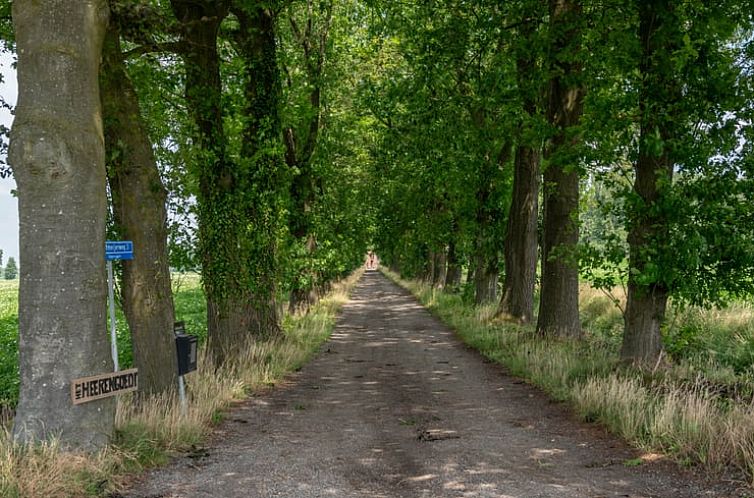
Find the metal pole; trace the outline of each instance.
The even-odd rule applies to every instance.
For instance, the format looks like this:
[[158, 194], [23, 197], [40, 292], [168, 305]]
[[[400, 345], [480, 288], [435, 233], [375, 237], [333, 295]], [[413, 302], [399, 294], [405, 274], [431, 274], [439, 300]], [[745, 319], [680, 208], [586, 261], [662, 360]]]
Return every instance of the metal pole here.
[[181, 414], [185, 417], [187, 414], [187, 402], [185, 390], [184, 376], [180, 375], [178, 377], [179, 394], [179, 398], [181, 409]]
[[112, 261], [108, 259], [107, 264], [109, 290], [108, 288], [109, 306], [110, 315], [111, 337], [111, 349], [114, 367], [115, 372], [119, 371], [117, 340], [116, 330], [115, 313], [114, 288]]
[[[184, 418], [187, 414], [187, 408], [188, 408], [185, 389], [184, 375], [178, 375], [179, 400], [181, 408], [181, 413]], [[179, 335], [178, 330], [174, 327], [174, 334], [176, 338]], [[177, 341], [176, 343], [176, 349], [177, 347]]]

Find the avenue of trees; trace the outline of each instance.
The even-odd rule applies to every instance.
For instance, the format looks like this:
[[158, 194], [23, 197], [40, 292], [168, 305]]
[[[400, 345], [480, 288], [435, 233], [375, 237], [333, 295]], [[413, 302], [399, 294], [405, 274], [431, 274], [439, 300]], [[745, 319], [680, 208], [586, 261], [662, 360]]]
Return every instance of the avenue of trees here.
[[[380, 14], [369, 24], [380, 43], [373, 46], [381, 70], [366, 81], [368, 107], [380, 123], [375, 167], [385, 180], [374, 198], [381, 212], [375, 242], [382, 259], [404, 274], [425, 278], [439, 287], [457, 288], [461, 282], [459, 268], [469, 268], [465, 290], [478, 302], [499, 300], [498, 319], [534, 324], [541, 336], [581, 337], [578, 303], [579, 279], [610, 291], [619, 283], [628, 286], [622, 359], [640, 366], [655, 366], [662, 352], [661, 329], [668, 301], [711, 307], [750, 294], [754, 280], [754, 190], [751, 148], [752, 77], [751, 64], [752, 9], [748, 1], [709, 1], [596, 2], [576, 0], [524, 1], [379, 3]], [[539, 308], [535, 314], [534, 287], [539, 289]], [[496, 296], [498, 278], [503, 284]]]
[[656, 365], [662, 351], [661, 329], [668, 300], [710, 307], [753, 292], [754, 280], [754, 166], [752, 162], [752, 4], [738, 0], [553, 0], [396, 2], [389, 0], [17, 0], [0, 2], [6, 48], [17, 53], [19, 93], [7, 159], [18, 186], [20, 241], [19, 341], [21, 389], [13, 431], [19, 441], [34, 441], [60, 433], [66, 446], [101, 447], [113, 433], [113, 399], [71, 406], [69, 380], [113, 370], [105, 324], [106, 283], [103, 248], [106, 239], [134, 240], [135, 260], [123, 263], [119, 290], [131, 334], [142, 396], [170, 392], [176, 381], [171, 270], [199, 269], [207, 302], [208, 348], [217, 365], [230, 361], [254, 341], [280, 336], [283, 307], [302, 313], [335, 280], [357, 267], [370, 247], [396, 271], [466, 295], [477, 303], [499, 301], [497, 319], [535, 325], [541, 337], [581, 338], [578, 302], [580, 281], [604, 288], [627, 285], [622, 359], [641, 367]]

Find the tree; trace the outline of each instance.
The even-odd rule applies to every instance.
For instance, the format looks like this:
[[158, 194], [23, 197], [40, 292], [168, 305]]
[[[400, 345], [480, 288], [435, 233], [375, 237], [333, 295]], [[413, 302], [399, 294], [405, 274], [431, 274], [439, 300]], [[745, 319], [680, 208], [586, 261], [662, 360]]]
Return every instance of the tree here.
[[749, 76], [740, 63], [745, 45], [740, 39], [741, 33], [751, 29], [750, 11], [739, 2], [722, 0], [704, 3], [664, 1], [638, 2], [639, 34], [638, 126], [639, 136], [633, 188], [625, 197], [628, 227], [629, 258], [628, 295], [621, 359], [645, 367], [655, 366], [663, 353], [661, 328], [669, 298], [698, 305], [720, 304], [735, 296], [750, 293], [754, 284], [751, 278], [754, 256], [751, 203], [741, 201], [753, 195], [749, 161], [750, 145], [741, 145], [741, 139], [751, 133], [751, 88]]
[[103, 114], [107, 169], [115, 227], [122, 240], [132, 240], [135, 247], [134, 260], [123, 262], [122, 289], [123, 307], [131, 334], [135, 365], [139, 370], [139, 391], [146, 394], [171, 392], [177, 384], [177, 361], [174, 344], [173, 325], [175, 320], [167, 246], [166, 205], [167, 195], [141, 115], [139, 104], [132, 81], [126, 70], [121, 44], [121, 34], [124, 28], [137, 32], [142, 30], [143, 10], [136, 15], [122, 6], [112, 3], [112, 15], [104, 42], [100, 84]]
[[315, 299], [320, 276], [314, 266], [314, 254], [318, 246], [317, 235], [313, 228], [313, 216], [314, 205], [322, 193], [323, 186], [321, 177], [316, 173], [314, 161], [322, 127], [322, 116], [324, 81], [334, 6], [334, 0], [307, 0], [301, 17], [289, 6], [287, 20], [290, 26], [292, 41], [298, 52], [295, 57], [300, 60], [299, 66], [305, 76], [302, 87], [303, 98], [296, 95], [296, 89], [289, 88], [290, 100], [296, 99], [305, 112], [296, 113], [293, 123], [289, 123], [284, 132], [286, 151], [285, 157], [288, 165], [295, 173], [291, 186], [291, 212], [289, 218], [289, 230], [298, 249], [294, 262], [298, 267], [292, 283], [289, 305], [291, 311], [307, 310]]
[[[171, 0], [171, 6], [179, 24], [180, 36], [184, 46], [185, 95], [193, 125], [191, 134], [190, 169], [197, 184], [198, 243], [202, 269], [202, 280], [208, 307], [208, 339], [213, 358], [218, 365], [242, 352], [254, 340], [275, 336], [281, 332], [275, 300], [277, 273], [276, 237], [282, 225], [278, 195], [287, 188], [275, 145], [280, 143], [276, 114], [277, 76], [273, 14], [267, 5], [248, 6], [244, 3], [207, 0]], [[244, 70], [241, 104], [224, 97], [218, 43], [221, 26], [231, 13], [232, 8], [235, 15], [237, 40]], [[240, 135], [226, 133], [226, 125], [240, 125]]]
[[514, 159], [514, 170], [513, 191], [504, 248], [505, 264], [505, 276], [502, 296], [497, 312], [498, 317], [521, 323], [529, 323], [533, 317], [533, 300], [537, 262], [537, 227], [542, 139], [536, 131], [540, 116], [539, 105], [541, 89], [538, 80], [539, 63], [535, 48], [537, 35], [535, 23], [539, 17], [538, 6], [535, 2], [533, 13], [525, 12], [515, 50], [516, 79], [521, 101], [521, 114]]
[[104, 332], [106, 294], [104, 253], [106, 201], [104, 151], [98, 83], [100, 56], [108, 18], [108, 7], [105, 1], [73, 2], [20, 0], [13, 3], [13, 19], [17, 44], [19, 93], [15, 120], [11, 135], [9, 158], [18, 187], [20, 228], [21, 278], [19, 297], [19, 330], [20, 396], [13, 428], [14, 439], [24, 443], [58, 436], [63, 446], [90, 449], [99, 448], [107, 442], [113, 430], [115, 401], [109, 398], [73, 406], [70, 397], [70, 380], [113, 370], [109, 340]]
[[7, 264], [4, 271], [4, 278], [7, 280], [12, 280], [18, 277], [18, 269], [14, 257], [9, 257]]
[[579, 179], [581, 139], [577, 127], [583, 111], [584, 86], [581, 80], [582, 69], [581, 52], [583, 15], [581, 2], [577, 0], [549, 0], [550, 28], [550, 76], [547, 105], [547, 119], [554, 132], [547, 147], [543, 189], [544, 207], [544, 223], [542, 246], [542, 276], [537, 331], [541, 335], [579, 337], [581, 333], [579, 310], [579, 282], [577, 245], [579, 240], [578, 216], [579, 212]]
[[243, 62], [243, 123], [239, 162], [244, 164], [245, 177], [240, 186], [246, 197], [243, 214], [248, 232], [245, 237], [251, 242], [246, 264], [250, 267], [253, 305], [254, 335], [256, 339], [274, 337], [281, 333], [280, 318], [277, 307], [278, 261], [279, 257], [278, 242], [279, 232], [284, 223], [283, 211], [288, 187], [288, 173], [282, 152], [282, 132], [279, 110], [281, 99], [281, 87], [277, 53], [277, 35], [275, 27], [275, 11], [261, 3], [250, 7], [246, 2], [236, 1], [230, 8], [240, 23], [236, 37], [239, 55]]

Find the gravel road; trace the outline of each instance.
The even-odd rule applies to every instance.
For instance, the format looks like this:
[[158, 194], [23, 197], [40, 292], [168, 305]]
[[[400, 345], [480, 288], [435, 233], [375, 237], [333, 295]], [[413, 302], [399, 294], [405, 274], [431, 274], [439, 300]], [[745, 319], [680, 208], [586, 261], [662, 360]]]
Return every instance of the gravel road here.
[[123, 496], [132, 498], [277, 497], [305, 498], [322, 497], [676, 497], [731, 496], [734, 491], [722, 484], [708, 484], [662, 460], [633, 467], [624, 464], [638, 454], [596, 426], [577, 422], [564, 407], [464, 347], [445, 326], [418, 305], [414, 298], [375, 271], [368, 271], [354, 290], [352, 298], [344, 307], [331, 340], [323, 346], [321, 354], [280, 388], [249, 400], [232, 411], [203, 451], [175, 460], [170, 466], [142, 475]]

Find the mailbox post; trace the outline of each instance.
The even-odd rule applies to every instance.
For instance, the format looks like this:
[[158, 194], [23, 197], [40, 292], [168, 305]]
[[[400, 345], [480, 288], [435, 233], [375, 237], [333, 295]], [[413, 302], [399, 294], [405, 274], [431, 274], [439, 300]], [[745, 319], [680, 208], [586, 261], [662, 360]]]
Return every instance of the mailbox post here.
[[184, 415], [187, 409], [187, 403], [185, 391], [184, 375], [197, 369], [197, 337], [186, 334], [184, 321], [174, 322], [174, 329], [178, 367], [179, 398]]

